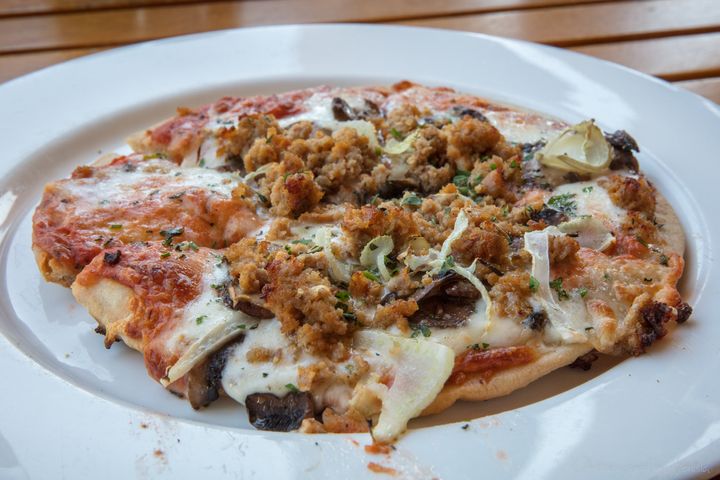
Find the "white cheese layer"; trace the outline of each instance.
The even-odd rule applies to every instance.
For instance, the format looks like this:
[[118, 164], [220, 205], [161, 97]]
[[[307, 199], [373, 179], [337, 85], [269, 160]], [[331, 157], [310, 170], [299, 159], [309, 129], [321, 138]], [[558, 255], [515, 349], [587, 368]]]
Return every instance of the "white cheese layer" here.
[[161, 379], [162, 385], [167, 385], [179, 379], [224, 343], [240, 334], [256, 324], [257, 320], [239, 311], [235, 311], [227, 307], [213, 286], [223, 284], [230, 279], [227, 266], [214, 256], [209, 256], [209, 266], [203, 278], [200, 295], [188, 305], [169, 336], [165, 341], [167, 351], [179, 354], [179, 358], [168, 371], [165, 378]]
[[516, 345], [525, 342], [529, 336], [529, 332], [519, 321], [498, 316], [493, 309], [490, 309], [490, 318], [489, 320], [485, 304], [481, 298], [475, 305], [475, 311], [462, 326], [455, 328], [430, 328], [430, 336], [426, 340], [442, 344], [452, 349], [458, 355], [477, 344], [486, 344], [490, 347], [500, 347]]
[[[173, 187], [173, 191], [185, 188], [196, 188], [210, 191], [217, 195], [227, 198], [231, 196], [232, 191], [238, 186], [239, 178], [233, 174], [198, 168], [187, 169], [178, 167], [165, 160], [158, 160], [150, 159], [139, 164], [132, 170], [126, 169], [122, 166], [106, 167], [95, 176], [87, 179], [76, 179], [66, 186], [78, 200], [86, 201], [94, 206], [100, 202], [109, 203], [130, 203], [138, 199], [158, 199], [163, 198], [163, 185], [168, 184]], [[102, 182], [102, 188], [97, 187]]]
[[371, 367], [371, 372], [356, 387], [350, 404], [362, 413], [369, 414], [379, 398], [382, 404], [377, 422], [372, 430], [374, 439], [380, 442], [389, 442], [393, 440], [405, 430], [410, 419], [419, 415], [438, 395], [453, 369], [455, 356], [452, 350], [446, 346], [420, 339], [411, 339], [394, 336], [380, 331], [364, 330], [356, 333], [354, 339], [354, 347], [359, 350]]
[[[311, 364], [318, 360], [306, 354], [302, 354], [296, 359], [292, 354], [293, 349], [289, 340], [280, 330], [280, 322], [276, 319], [262, 320], [254, 330], [247, 330], [245, 338], [240, 344], [236, 346], [228, 358], [222, 376], [222, 386], [226, 393], [235, 400], [244, 405], [248, 395], [256, 393], [271, 393], [281, 397], [289, 392], [288, 385], [298, 386], [298, 370], [300, 366]], [[248, 362], [247, 353], [256, 348], [263, 348], [275, 351], [282, 351], [282, 355], [277, 362]]]
[[544, 310], [548, 317], [549, 327], [545, 327], [545, 337], [549, 342], [576, 343], [583, 343], [589, 341], [585, 329], [593, 326], [588, 317], [584, 300], [571, 298], [562, 301], [562, 306], [556, 298], [550, 286], [549, 235], [564, 235], [555, 227], [549, 227], [543, 230], [524, 233], [525, 250], [532, 255], [532, 275], [538, 282], [537, 292], [532, 296], [532, 303]]
[[548, 194], [546, 200], [554, 196], [567, 194], [572, 195], [571, 199], [575, 204], [575, 216], [589, 215], [604, 222], [610, 226], [614, 227], [620, 225], [626, 216], [625, 210], [616, 206], [612, 201], [607, 191], [598, 184], [598, 179], [590, 181], [579, 182], [561, 185], [554, 189], [554, 191]]

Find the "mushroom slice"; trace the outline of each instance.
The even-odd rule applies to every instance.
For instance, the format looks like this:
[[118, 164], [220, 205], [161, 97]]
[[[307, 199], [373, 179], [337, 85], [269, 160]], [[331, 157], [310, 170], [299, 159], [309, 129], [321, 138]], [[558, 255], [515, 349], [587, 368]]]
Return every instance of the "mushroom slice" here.
[[312, 418], [314, 414], [314, 404], [311, 394], [307, 392], [291, 392], [282, 397], [267, 393], [257, 393], [246, 396], [245, 402], [250, 422], [256, 429], [275, 431], [289, 431], [298, 429], [305, 418]]
[[219, 398], [219, 394], [221, 387], [221, 375], [228, 357], [236, 345], [244, 340], [244, 336], [241, 337], [224, 346], [214, 353], [210, 355], [206, 361], [196, 366], [188, 373], [187, 380], [187, 397], [193, 408], [197, 410], [208, 405]]
[[240, 311], [251, 317], [262, 319], [269, 319], [275, 317], [272, 312], [255, 302], [250, 296], [243, 294], [239, 294], [231, 282], [228, 282], [214, 287], [226, 306], [236, 311]]
[[435, 280], [429, 285], [415, 293], [413, 297], [418, 304], [419, 310], [408, 319], [412, 324], [422, 324], [431, 327], [446, 328], [462, 326], [475, 311], [476, 302], [482, 294], [466, 279], [457, 273], [452, 272]]

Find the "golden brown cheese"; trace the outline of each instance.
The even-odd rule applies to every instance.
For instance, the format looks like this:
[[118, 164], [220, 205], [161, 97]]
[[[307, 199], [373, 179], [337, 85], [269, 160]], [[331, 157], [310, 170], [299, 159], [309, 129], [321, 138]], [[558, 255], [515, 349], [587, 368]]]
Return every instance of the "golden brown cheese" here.
[[[262, 222], [255, 212], [254, 195], [242, 187], [237, 178], [232, 175], [206, 169], [182, 170], [162, 159], [143, 160], [142, 155], [116, 158], [110, 165], [94, 167], [78, 167], [69, 179], [61, 180], [48, 184], [33, 217], [33, 247], [39, 254], [39, 259], [48, 257], [71, 272], [77, 273], [104, 249], [139, 241], [166, 241], [173, 244], [192, 242], [198, 246], [222, 248], [239, 240], [260, 226]], [[44, 260], [40, 266], [48, 279], [55, 280], [51, 269]], [[67, 285], [72, 282], [72, 274], [58, 280]]]

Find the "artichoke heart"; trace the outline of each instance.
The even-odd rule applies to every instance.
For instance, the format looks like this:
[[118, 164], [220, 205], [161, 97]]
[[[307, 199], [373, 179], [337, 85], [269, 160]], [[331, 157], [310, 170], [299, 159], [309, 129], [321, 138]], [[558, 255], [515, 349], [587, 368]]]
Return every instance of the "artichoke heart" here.
[[537, 157], [540, 163], [546, 166], [572, 172], [594, 174], [604, 172], [608, 167], [611, 160], [611, 149], [600, 128], [595, 125], [592, 119], [567, 128], [556, 137], [548, 142], [546, 146], [537, 153]]

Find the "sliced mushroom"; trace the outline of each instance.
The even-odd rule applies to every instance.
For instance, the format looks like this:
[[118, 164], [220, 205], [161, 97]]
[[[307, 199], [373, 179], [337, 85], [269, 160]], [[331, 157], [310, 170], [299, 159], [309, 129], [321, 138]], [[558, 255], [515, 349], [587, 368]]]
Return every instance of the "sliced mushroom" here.
[[314, 414], [314, 405], [312, 397], [309, 392], [292, 392], [282, 397], [267, 393], [259, 393], [248, 395], [245, 401], [250, 422], [256, 429], [274, 431], [289, 431], [298, 429], [305, 418], [312, 418]]
[[228, 357], [236, 345], [243, 341], [244, 336], [233, 340], [208, 357], [206, 361], [196, 366], [188, 373], [187, 382], [187, 397], [191, 405], [195, 409], [199, 409], [208, 405], [219, 398], [219, 394], [221, 386], [221, 375]]
[[453, 109], [456, 115], [461, 118], [465, 116], [469, 116], [473, 118], [484, 122], [488, 122], [487, 117], [480, 112], [468, 107], [458, 106]]
[[534, 211], [530, 216], [532, 220], [537, 221], [544, 221], [548, 225], [557, 225], [568, 220], [568, 217], [563, 213], [557, 210], [551, 208], [544, 204], [542, 209], [538, 211]]
[[609, 144], [613, 147], [612, 152], [612, 159], [610, 165], [611, 170], [629, 169], [634, 171], [638, 171], [639, 165], [637, 160], [632, 152], [639, 152], [639, 148], [637, 143], [633, 137], [623, 130], [618, 130], [610, 134], [606, 134], [605, 137]]
[[475, 311], [475, 304], [481, 294], [472, 284], [459, 274], [453, 272], [436, 279], [432, 283], [416, 293], [413, 297], [418, 304], [419, 310], [408, 319], [412, 324], [422, 324], [430, 327], [447, 328], [461, 326]]
[[252, 317], [262, 319], [269, 319], [274, 317], [274, 315], [271, 311], [256, 303], [247, 295], [237, 293], [235, 287], [230, 283], [226, 283], [215, 287], [218, 293], [227, 307], [237, 311], [241, 311], [246, 314]]
[[252, 317], [263, 319], [269, 319], [274, 317], [274, 314], [269, 310], [261, 306], [254, 303], [248, 298], [237, 298], [234, 304], [233, 309], [241, 311]]
[[353, 110], [346, 101], [339, 97], [332, 98], [331, 106], [334, 118], [338, 121], [347, 121], [351, 120], [355, 118], [355, 114]]

